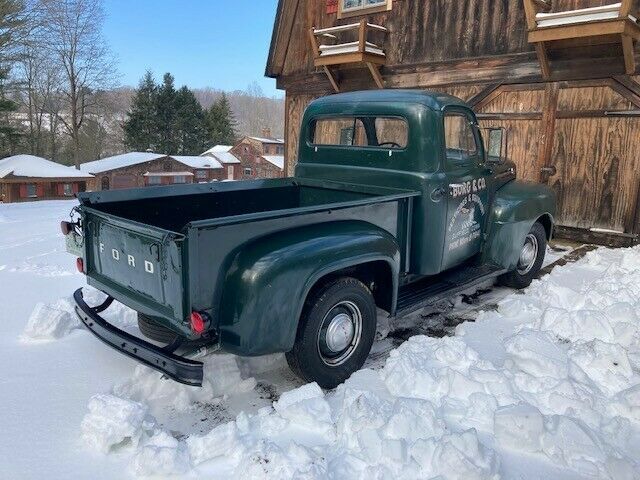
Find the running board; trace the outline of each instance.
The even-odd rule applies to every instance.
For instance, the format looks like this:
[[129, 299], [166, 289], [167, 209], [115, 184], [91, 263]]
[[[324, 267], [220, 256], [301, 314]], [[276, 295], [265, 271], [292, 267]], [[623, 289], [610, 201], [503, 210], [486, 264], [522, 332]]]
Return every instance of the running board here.
[[401, 287], [399, 292], [396, 313], [396, 317], [400, 317], [430, 305], [438, 301], [448, 298], [507, 272], [505, 269], [489, 265], [477, 266], [464, 266], [456, 268], [438, 275], [424, 278]]

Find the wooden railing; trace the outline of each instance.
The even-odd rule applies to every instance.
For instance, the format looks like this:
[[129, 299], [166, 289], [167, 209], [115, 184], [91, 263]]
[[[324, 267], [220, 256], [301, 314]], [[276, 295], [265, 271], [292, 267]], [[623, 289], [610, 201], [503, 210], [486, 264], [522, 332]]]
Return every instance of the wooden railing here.
[[634, 43], [640, 40], [640, 13], [634, 6], [635, 0], [626, 0], [608, 5], [569, 11], [552, 12], [553, 2], [549, 0], [523, 0], [529, 33], [528, 42], [534, 44], [540, 64], [543, 77], [548, 80], [552, 75], [549, 50], [577, 47], [587, 47], [586, 53], [589, 47], [617, 43], [621, 44], [624, 63], [624, 69], [627, 74], [632, 74], [636, 71]]
[[[387, 29], [382, 26], [369, 23], [364, 19], [357, 23], [319, 29], [311, 28], [309, 36], [314, 55], [314, 66], [322, 67], [327, 75], [332, 86], [336, 92], [340, 91], [338, 80], [332, 71], [330, 67], [347, 64], [361, 64], [367, 66], [378, 88], [384, 88], [383, 80], [378, 67], [386, 64], [386, 56], [382, 47], [368, 40], [369, 33], [387, 33]], [[357, 33], [357, 41], [340, 42], [340, 36], [347, 33]]]

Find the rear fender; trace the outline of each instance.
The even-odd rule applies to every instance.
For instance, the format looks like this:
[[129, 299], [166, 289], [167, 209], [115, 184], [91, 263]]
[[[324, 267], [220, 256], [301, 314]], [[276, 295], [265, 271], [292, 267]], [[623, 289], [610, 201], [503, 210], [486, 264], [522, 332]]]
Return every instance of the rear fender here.
[[512, 270], [516, 267], [520, 252], [526, 236], [535, 222], [540, 220], [547, 231], [547, 238], [550, 239], [553, 227], [556, 208], [555, 194], [550, 189], [543, 185], [515, 181], [509, 183], [498, 190], [495, 196], [489, 221], [488, 234], [483, 252], [484, 261]]
[[240, 355], [250, 356], [289, 351], [293, 347], [300, 317], [307, 295], [315, 284], [324, 276], [342, 269], [373, 261], [384, 261], [389, 265], [392, 276], [393, 301], [395, 307], [400, 254], [396, 239], [386, 231], [366, 222], [353, 221], [325, 223], [295, 229], [260, 238], [244, 247], [234, 258], [226, 275], [222, 297], [218, 324], [221, 348], [225, 351]]

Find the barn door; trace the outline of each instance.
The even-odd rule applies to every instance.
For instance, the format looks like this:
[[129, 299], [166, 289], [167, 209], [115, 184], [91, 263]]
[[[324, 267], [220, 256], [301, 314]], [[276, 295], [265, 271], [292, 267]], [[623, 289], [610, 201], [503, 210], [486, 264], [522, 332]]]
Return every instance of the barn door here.
[[610, 230], [616, 232], [637, 233], [636, 211], [639, 213], [640, 157], [640, 78], [607, 79], [569, 82], [503, 85], [486, 94], [474, 107], [481, 125], [485, 127], [504, 127], [508, 134], [508, 158], [517, 164], [518, 179], [546, 183], [556, 192], [558, 200], [557, 224], [569, 227]]
[[621, 233], [634, 233], [640, 181], [640, 101], [612, 78], [596, 82], [573, 82], [562, 84], [559, 91], [555, 125], [555, 132], [551, 160], [556, 173], [548, 177], [548, 183], [558, 195], [558, 223], [565, 226], [587, 229], [598, 229]]

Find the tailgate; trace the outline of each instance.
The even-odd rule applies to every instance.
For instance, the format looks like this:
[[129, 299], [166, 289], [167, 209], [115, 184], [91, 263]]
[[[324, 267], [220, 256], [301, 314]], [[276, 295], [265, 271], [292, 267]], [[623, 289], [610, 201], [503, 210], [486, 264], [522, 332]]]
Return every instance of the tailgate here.
[[183, 253], [185, 236], [177, 233], [125, 219], [82, 207], [86, 253], [85, 268], [90, 284], [106, 292], [126, 305], [148, 315], [158, 316], [183, 322], [187, 306], [183, 295]]

